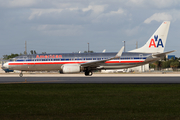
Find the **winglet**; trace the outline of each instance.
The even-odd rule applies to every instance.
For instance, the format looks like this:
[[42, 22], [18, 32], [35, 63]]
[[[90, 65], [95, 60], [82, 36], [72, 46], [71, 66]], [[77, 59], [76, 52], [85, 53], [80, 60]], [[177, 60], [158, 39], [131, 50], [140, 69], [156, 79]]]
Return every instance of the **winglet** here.
[[115, 58], [121, 57], [122, 53], [124, 49], [124, 45], [116, 55]]

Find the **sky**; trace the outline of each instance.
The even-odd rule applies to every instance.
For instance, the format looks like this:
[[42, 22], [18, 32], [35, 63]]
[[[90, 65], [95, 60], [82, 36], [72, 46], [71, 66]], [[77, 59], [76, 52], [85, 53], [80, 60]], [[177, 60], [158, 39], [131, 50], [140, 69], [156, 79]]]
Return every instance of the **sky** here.
[[50, 53], [70, 53], [79, 51], [83, 52], [88, 50], [88, 42], [90, 46], [90, 50], [97, 52], [102, 52], [105, 48], [107, 52], [118, 52], [124, 44], [122, 41], [125, 41], [126, 51], [129, 51], [136, 48], [136, 42], [138, 42], [138, 47], [143, 46], [163, 21], [171, 21], [169, 32], [167, 39], [165, 51], [177, 50], [173, 54], [180, 58], [180, 0], [0, 0], [0, 59], [3, 55], [18, 54], [25, 52], [25, 40], [27, 43], [27, 51], [29, 54], [31, 50], [36, 50], [37, 54], [43, 52]]

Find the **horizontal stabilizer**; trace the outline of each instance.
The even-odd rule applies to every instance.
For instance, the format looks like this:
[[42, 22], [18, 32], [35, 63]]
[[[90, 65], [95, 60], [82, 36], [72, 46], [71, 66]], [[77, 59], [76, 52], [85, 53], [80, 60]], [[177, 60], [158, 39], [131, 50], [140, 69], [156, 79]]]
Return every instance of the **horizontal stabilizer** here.
[[153, 54], [153, 56], [160, 57], [165, 56], [165, 55], [176, 51], [174, 50], [172, 51], [161, 53]]

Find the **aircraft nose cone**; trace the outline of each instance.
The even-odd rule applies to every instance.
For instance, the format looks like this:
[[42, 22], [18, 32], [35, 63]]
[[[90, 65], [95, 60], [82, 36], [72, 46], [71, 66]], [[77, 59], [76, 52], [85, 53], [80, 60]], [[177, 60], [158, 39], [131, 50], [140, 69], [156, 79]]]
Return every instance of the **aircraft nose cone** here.
[[8, 63], [4, 63], [3, 66], [3, 68], [9, 68], [9, 64]]

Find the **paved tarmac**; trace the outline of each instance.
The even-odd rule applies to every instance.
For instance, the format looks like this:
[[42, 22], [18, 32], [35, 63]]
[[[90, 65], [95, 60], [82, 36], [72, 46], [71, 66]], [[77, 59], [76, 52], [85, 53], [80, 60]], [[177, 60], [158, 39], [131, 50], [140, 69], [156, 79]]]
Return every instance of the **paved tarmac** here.
[[95, 74], [92, 76], [84, 76], [84, 74], [24, 74], [23, 78], [18, 76], [20, 75], [11, 73], [12, 74], [0, 74], [0, 84], [4, 84], [23, 83], [115, 83], [138, 84], [143, 83], [147, 84], [160, 83], [180, 83], [180, 74], [138, 74]]

